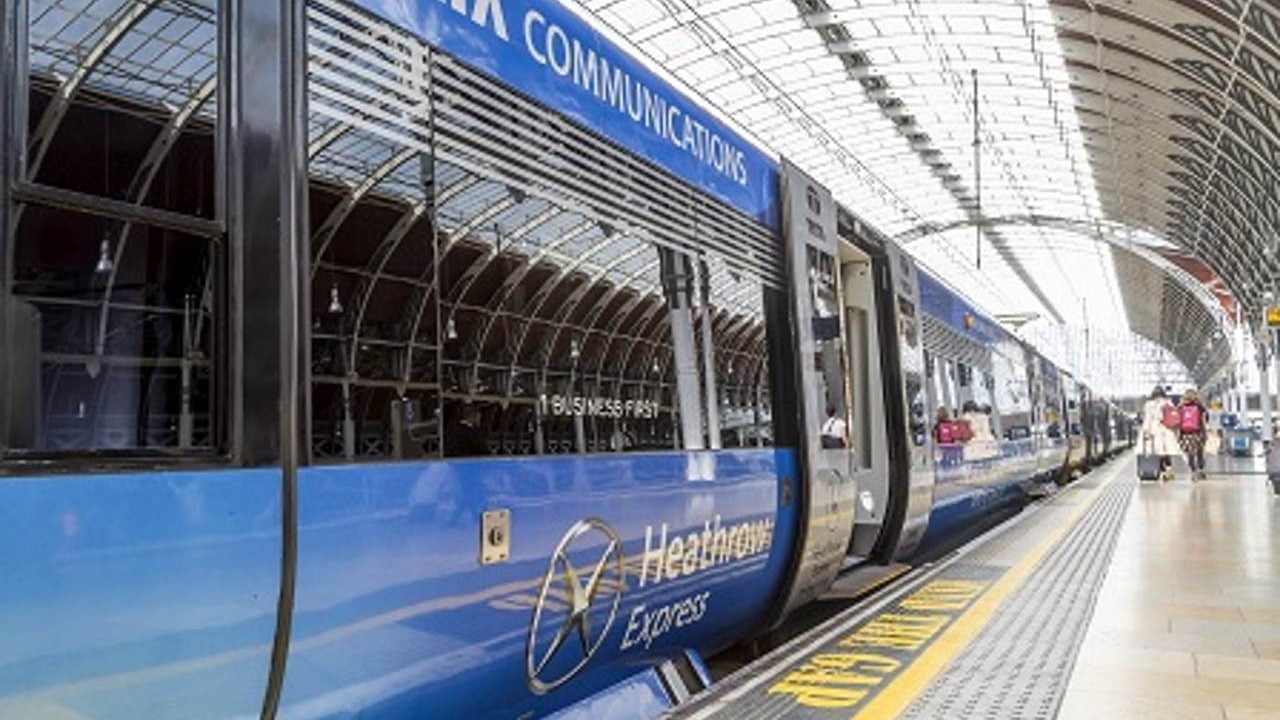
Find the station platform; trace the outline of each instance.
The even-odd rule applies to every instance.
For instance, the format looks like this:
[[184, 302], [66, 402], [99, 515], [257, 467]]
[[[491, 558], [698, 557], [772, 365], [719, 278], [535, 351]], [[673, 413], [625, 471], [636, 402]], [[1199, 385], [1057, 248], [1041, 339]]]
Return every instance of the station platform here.
[[728, 677], [670, 714], [672, 718], [758, 720], [777, 718], [910, 718], [920, 720], [971, 718], [1280, 719], [1280, 499], [1273, 495], [1258, 460], [1211, 458], [1207, 480], [1192, 483], [1185, 471], [1172, 483], [1138, 483], [1131, 452], [1101, 468], [933, 564], [925, 566]]

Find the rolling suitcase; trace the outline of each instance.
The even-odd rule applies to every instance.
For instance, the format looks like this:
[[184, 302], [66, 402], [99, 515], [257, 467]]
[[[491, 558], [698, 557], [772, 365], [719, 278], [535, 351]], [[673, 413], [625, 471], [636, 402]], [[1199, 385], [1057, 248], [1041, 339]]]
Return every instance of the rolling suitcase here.
[[1137, 473], [1140, 480], [1145, 481], [1155, 481], [1159, 479], [1162, 469], [1161, 456], [1146, 453], [1149, 448], [1149, 440], [1144, 439], [1142, 451], [1137, 457]]

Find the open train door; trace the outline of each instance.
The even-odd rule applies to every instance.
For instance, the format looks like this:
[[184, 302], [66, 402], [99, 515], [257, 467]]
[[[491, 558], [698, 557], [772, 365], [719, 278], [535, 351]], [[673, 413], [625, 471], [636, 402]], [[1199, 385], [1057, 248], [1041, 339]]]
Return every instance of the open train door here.
[[847, 212], [839, 214], [838, 221], [846, 343], [848, 348], [851, 395], [854, 474], [858, 489], [852, 540], [849, 549], [850, 558], [885, 564], [911, 555], [926, 531], [933, 495], [933, 449], [926, 400], [926, 376], [919, 313], [920, 301], [915, 265], [900, 249]]

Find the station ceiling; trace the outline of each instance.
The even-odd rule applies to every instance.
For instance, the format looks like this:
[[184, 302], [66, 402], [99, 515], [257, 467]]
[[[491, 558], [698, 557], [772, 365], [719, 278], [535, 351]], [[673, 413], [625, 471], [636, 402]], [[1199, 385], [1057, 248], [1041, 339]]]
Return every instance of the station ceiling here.
[[[1238, 302], [1252, 327], [1276, 278], [1280, 217], [1280, 2], [1262, 0], [581, 0], [586, 10], [772, 150], [788, 157], [832, 188], [840, 201], [907, 247], [946, 280], [995, 313], [1033, 314], [1055, 322], [1130, 329], [1169, 349], [1203, 382], [1230, 360], [1228, 328]], [[975, 174], [981, 168], [981, 207]]]

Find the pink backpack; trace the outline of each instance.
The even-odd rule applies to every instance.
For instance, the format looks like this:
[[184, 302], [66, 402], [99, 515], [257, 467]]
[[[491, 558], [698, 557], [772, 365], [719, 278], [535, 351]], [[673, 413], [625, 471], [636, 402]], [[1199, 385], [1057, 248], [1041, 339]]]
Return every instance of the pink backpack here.
[[955, 425], [950, 421], [945, 421], [938, 424], [936, 430], [936, 439], [941, 444], [950, 444], [955, 442]]
[[1202, 417], [1200, 408], [1196, 404], [1183, 404], [1180, 408], [1180, 430], [1184, 433], [1199, 433], [1202, 428]]

